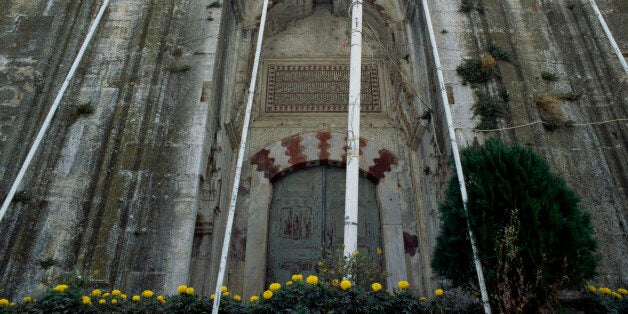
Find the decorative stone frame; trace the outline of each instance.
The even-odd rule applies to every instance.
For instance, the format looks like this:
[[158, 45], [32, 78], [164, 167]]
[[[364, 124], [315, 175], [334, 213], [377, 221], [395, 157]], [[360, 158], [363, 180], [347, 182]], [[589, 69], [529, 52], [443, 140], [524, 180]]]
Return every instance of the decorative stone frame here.
[[[247, 223], [246, 258], [244, 268], [244, 295], [254, 295], [263, 290], [266, 272], [267, 234], [269, 211], [273, 195], [272, 182], [280, 177], [299, 169], [312, 166], [328, 164], [342, 167], [346, 160], [346, 134], [322, 131], [315, 133], [306, 133], [290, 136], [272, 144], [252, 154], [249, 160], [251, 166], [251, 189]], [[360, 143], [360, 172], [376, 182], [376, 191], [380, 214], [383, 247], [386, 269], [390, 275], [387, 280], [388, 288], [394, 288], [399, 280], [406, 280], [407, 276], [406, 270], [400, 202], [397, 173], [397, 157], [388, 149], [370, 146], [368, 140], [361, 138]]]

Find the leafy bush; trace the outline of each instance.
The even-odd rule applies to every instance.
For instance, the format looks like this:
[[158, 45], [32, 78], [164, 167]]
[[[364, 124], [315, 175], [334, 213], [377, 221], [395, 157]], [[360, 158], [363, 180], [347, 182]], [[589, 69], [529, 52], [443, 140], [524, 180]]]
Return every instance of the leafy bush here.
[[506, 107], [497, 100], [492, 97], [487, 95], [483, 93], [478, 92], [476, 93], [478, 100], [474, 104], [472, 108], [474, 113], [473, 118], [480, 116], [480, 121], [476, 127], [477, 129], [482, 130], [487, 130], [494, 129], [498, 128], [498, 123], [497, 119], [501, 117], [505, 117], [508, 111]]
[[486, 82], [492, 78], [493, 74], [493, 69], [485, 69], [481, 60], [477, 59], [469, 59], [465, 61], [456, 68], [456, 73], [463, 78], [463, 83], [479, 83]]
[[558, 76], [555, 74], [551, 72], [545, 71], [544, 70], [541, 74], [541, 78], [544, 80], [549, 81], [556, 81], [558, 80]]
[[534, 95], [533, 102], [539, 108], [544, 127], [548, 130], [551, 131], [563, 125], [563, 120], [562, 113], [558, 105], [559, 99], [557, 96], [546, 93], [539, 93]]
[[500, 47], [492, 43], [489, 43], [486, 48], [489, 53], [497, 60], [506, 62], [510, 62], [512, 60], [510, 54], [504, 50]]
[[[579, 200], [575, 193], [567, 187], [564, 181], [549, 170], [549, 166], [532, 150], [515, 144], [507, 145], [492, 137], [480, 146], [464, 148], [461, 154], [468, 192], [467, 210], [470, 223], [476, 237], [480, 260], [485, 267], [484, 271], [492, 305], [506, 312], [534, 310], [552, 301], [559, 290], [582, 285], [584, 281], [594, 276], [597, 263], [594, 253], [596, 244], [592, 237], [593, 230], [590, 223], [590, 216], [582, 211], [578, 205]], [[445, 202], [440, 205], [441, 219], [441, 232], [437, 240], [432, 266], [437, 274], [451, 280], [457, 285], [472, 283], [476, 280], [466, 222], [457, 178], [453, 177], [448, 187]]]

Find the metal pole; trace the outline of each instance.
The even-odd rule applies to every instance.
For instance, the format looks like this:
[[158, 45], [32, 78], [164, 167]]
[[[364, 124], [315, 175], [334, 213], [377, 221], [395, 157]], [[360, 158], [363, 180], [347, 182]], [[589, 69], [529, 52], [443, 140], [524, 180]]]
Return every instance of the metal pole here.
[[0, 222], [1, 222], [14, 196], [17, 191], [30, 164], [39, 146], [64, 95], [70, 82], [73, 77], [92, 38], [95, 31], [99, 25], [105, 10], [109, 4], [109, 0], [105, 0], [101, 6], [99, 11], [87, 34], [87, 35], [58, 93], [46, 117], [34, 142], [30, 149], [24, 162], [6, 198], [0, 210]]
[[353, 0], [351, 22], [352, 29], [351, 34], [350, 69], [349, 104], [348, 105], [348, 121], [346, 171], [345, 219], [344, 230], [344, 256], [350, 256], [357, 250], [358, 210], [359, 155], [360, 123], [360, 100], [361, 80], [362, 26], [362, 2], [359, 0]]
[[460, 187], [467, 227], [472, 249], [473, 257], [478, 280], [479, 287], [481, 292], [483, 306], [486, 314], [491, 314], [488, 294], [483, 274], [482, 266], [478, 256], [478, 252], [475, 237], [470, 225], [470, 221], [468, 217], [467, 204], [468, 199], [463, 170], [461, 163], [453, 122], [445, 87], [440, 60], [434, 34], [430, 13], [427, 4], [427, 0], [422, 0], [422, 3], [430, 40], [440, 88], [442, 101], [448, 127], [455, 165], [457, 171], [457, 175]]
[[264, 0], [256, 49], [249, 90], [248, 98], [240, 143], [232, 189], [227, 222], [220, 261], [216, 286], [212, 314], [218, 314], [222, 292], [221, 290], [223, 283], [226, 268], [234, 217], [241, 174], [249, 127], [251, 112], [255, 91], [256, 80], [258, 71], [264, 33], [268, 4], [268, 0]]
[[594, 12], [603, 28], [606, 35], [609, 40], [614, 52], [618, 58], [625, 72], [628, 73], [628, 64], [624, 58], [620, 48], [619, 47], [606, 23], [604, 18], [599, 9], [595, 1], [591, 0], [589, 1], [593, 8]]

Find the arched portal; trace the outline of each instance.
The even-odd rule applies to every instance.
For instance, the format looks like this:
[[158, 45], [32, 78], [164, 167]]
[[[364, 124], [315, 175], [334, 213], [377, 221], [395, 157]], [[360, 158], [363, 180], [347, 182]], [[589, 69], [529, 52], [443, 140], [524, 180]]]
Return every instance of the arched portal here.
[[[322, 165], [299, 170], [279, 179], [273, 183], [273, 196], [269, 211], [268, 244], [266, 271], [266, 283], [288, 281], [292, 274], [306, 274], [315, 272], [317, 263], [322, 255], [332, 250], [340, 249], [343, 242], [345, 186], [346, 171], [342, 168], [326, 165]], [[364, 176], [360, 176], [359, 184], [358, 251], [375, 259], [383, 266], [381, 256], [377, 254], [377, 249], [382, 247], [380, 214], [376, 194], [376, 183]]]

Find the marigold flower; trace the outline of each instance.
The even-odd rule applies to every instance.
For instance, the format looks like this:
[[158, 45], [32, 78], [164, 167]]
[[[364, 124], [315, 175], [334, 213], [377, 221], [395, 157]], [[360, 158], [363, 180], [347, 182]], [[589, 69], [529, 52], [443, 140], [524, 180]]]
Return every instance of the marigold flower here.
[[398, 284], [398, 288], [403, 289], [407, 289], [409, 287], [409, 283], [406, 281], [399, 281]]
[[113, 290], [111, 293], [111, 295], [115, 296], [119, 296], [121, 295], [121, 291], [116, 289], [117, 290]]
[[439, 296], [443, 295], [444, 291], [441, 289], [436, 289], [435, 291], [435, 295], [438, 296]]
[[117, 304], [118, 302], [118, 300], [114, 298], [114, 299], [111, 300], [112, 305], [113, 304]]
[[313, 285], [317, 285], [318, 283], [318, 277], [314, 275], [311, 275], [307, 277], [306, 280], [307, 283]]
[[189, 295], [193, 295], [194, 293], [194, 288], [192, 287], [188, 287], [187, 289], [186, 287], [185, 293]]
[[83, 304], [87, 305], [91, 304], [91, 298], [88, 296], [82, 296], [82, 300], [81, 298]]
[[221, 292], [223, 292], [223, 293], [228, 291], [228, 290], [227, 286], [224, 286], [224, 284], [221, 288]]
[[140, 294], [145, 298], [150, 298], [155, 294], [150, 290], [145, 290]]
[[29, 296], [27, 296], [23, 298], [23, 302], [26, 303], [28, 303], [32, 301], [32, 298]]
[[255, 302], [259, 300], [259, 297], [256, 295], [250, 297], [250, 302]]
[[161, 295], [158, 295], [156, 299], [163, 304], [167, 303], [166, 302], [165, 298]]
[[64, 291], [68, 289], [68, 285], [64, 284], [60, 284], [53, 288], [53, 291], [60, 292], [58, 293], [63, 293]]
[[127, 298], [126, 294], [121, 294], [120, 297], [122, 300], [126, 300]]
[[237, 302], [240, 302], [241, 301], [241, 297], [240, 296], [236, 294], [233, 299]]
[[376, 251], [377, 254], [380, 255], [382, 254], [382, 250], [379, 248], [377, 248]]
[[611, 295], [612, 291], [609, 288], [603, 287], [598, 289], [599, 293], [606, 295]]
[[265, 290], [263, 294], [263, 298], [267, 300], [271, 298], [272, 298], [273, 294], [273, 292], [269, 290]]
[[320, 267], [324, 265], [325, 264], [321, 261], [320, 261], [316, 264]]
[[592, 285], [588, 285], [587, 288], [587, 290], [591, 292], [595, 292], [597, 291], [596, 287]]
[[382, 285], [381, 284], [376, 282], [371, 285], [372, 290], [375, 292], [377, 292], [381, 290], [382, 289]]
[[339, 284], [339, 280], [337, 279], [333, 279], [331, 283], [332, 283], [332, 286], [337, 287]]
[[619, 293], [615, 292], [612, 292], [611, 295], [616, 298], [621, 299], [622, 297]]
[[184, 294], [186, 292], [187, 286], [183, 285], [181, 285], [177, 287], [177, 292], [180, 294]]
[[620, 294], [624, 295], [628, 295], [628, 290], [623, 288], [618, 288], [617, 290]]
[[343, 291], [345, 291], [350, 288], [351, 288], [351, 282], [348, 280], [343, 280], [342, 282], [341, 280], [340, 286]]
[[0, 299], [0, 306], [5, 306], [3, 307], [9, 306], [10, 302], [9, 303], [8, 299]]
[[286, 284], [286, 286], [291, 286], [293, 283], [293, 281], [287, 281]]
[[294, 282], [298, 281], [302, 281], [303, 277], [303, 275], [299, 274], [294, 274], [293, 276], [292, 274], [291, 280]]
[[427, 300], [427, 298], [423, 296], [424, 297], [422, 297], [419, 299], [423, 302], [426, 302]]
[[105, 304], [106, 302], [106, 300], [104, 299], [100, 299], [98, 303], [101, 304]]
[[104, 298], [108, 298], [110, 295], [110, 293], [105, 293], [101, 296]]
[[135, 295], [132, 297], [132, 301], [140, 301], [140, 297], [139, 295]]
[[223, 291], [222, 295], [225, 296], [225, 297], [230, 295], [230, 292], [228, 291], [224, 292]]
[[211, 294], [210, 296], [210, 300], [214, 300], [215, 298], [215, 294]]
[[269, 286], [269, 290], [270, 290], [274, 292], [278, 291], [281, 287], [281, 285], [280, 284], [275, 282], [275, 283], [270, 284]]

